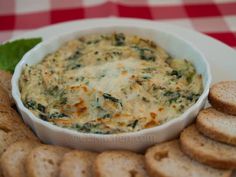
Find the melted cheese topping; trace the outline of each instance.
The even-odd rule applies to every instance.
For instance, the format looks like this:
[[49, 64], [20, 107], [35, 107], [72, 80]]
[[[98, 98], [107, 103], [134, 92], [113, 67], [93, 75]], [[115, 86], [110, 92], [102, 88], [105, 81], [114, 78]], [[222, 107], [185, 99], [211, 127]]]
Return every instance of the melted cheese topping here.
[[76, 130], [82, 132], [108, 134], [136, 131], [160, 125], [172, 119], [177, 117], [197, 101], [202, 91], [202, 76], [197, 74], [193, 66], [189, 61], [182, 59], [172, 59], [166, 52], [151, 41], [134, 36], [129, 36], [122, 33], [115, 33], [113, 34], [87, 36], [67, 42], [60, 49], [44, 58], [42, 62], [32, 66], [26, 66], [20, 78], [20, 85], [21, 97], [25, 106], [29, 109], [37, 116], [44, 120], [59, 126]]

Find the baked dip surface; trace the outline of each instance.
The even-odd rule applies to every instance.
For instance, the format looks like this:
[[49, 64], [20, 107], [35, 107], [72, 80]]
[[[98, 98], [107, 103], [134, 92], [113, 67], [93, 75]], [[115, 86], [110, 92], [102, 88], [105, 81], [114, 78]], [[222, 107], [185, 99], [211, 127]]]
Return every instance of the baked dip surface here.
[[201, 75], [197, 74], [192, 64], [188, 61], [184, 59], [174, 59], [152, 41], [141, 38], [137, 36], [132, 36], [121, 33], [114, 33], [103, 35], [92, 35], [79, 38], [68, 42], [55, 52], [48, 55], [38, 64], [31, 66], [26, 66], [23, 71], [19, 82], [20, 86], [21, 98], [25, 106], [38, 117], [59, 126], [83, 132], [90, 133], [109, 134], [138, 131], [144, 129], [160, 125], [172, 119], [176, 118], [197, 101], [203, 90]]

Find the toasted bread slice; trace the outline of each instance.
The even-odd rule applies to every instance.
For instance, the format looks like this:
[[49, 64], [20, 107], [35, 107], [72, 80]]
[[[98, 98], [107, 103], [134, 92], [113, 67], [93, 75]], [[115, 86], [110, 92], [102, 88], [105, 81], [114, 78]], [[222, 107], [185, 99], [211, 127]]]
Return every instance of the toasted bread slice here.
[[12, 74], [10, 72], [6, 71], [0, 70], [0, 83], [6, 91], [10, 94], [11, 94], [11, 84]]
[[0, 104], [0, 155], [4, 152], [9, 145], [16, 142], [17, 141], [27, 139], [34, 140], [38, 140], [38, 139], [32, 132], [22, 121], [20, 117], [16, 112], [15, 110], [7, 106], [3, 105]]
[[200, 132], [214, 140], [223, 142], [229, 144], [236, 145], [236, 116], [229, 115], [224, 113], [220, 112], [213, 108], [208, 108], [206, 109], [201, 111], [198, 116], [197, 119], [196, 124], [197, 128]]
[[231, 169], [235, 169], [236, 167], [236, 147], [219, 142], [213, 140], [207, 137], [202, 134], [196, 129], [195, 125], [191, 125], [182, 132], [180, 136], [181, 148], [185, 153], [194, 159], [198, 160], [198, 161], [216, 168]]
[[38, 147], [37, 147], [31, 151], [26, 160], [26, 168], [27, 176], [30, 177], [57, 177], [59, 174], [59, 168], [62, 158], [64, 155], [66, 153], [70, 151], [69, 149], [57, 146], [49, 145], [43, 145]]
[[92, 177], [93, 175], [93, 170], [92, 172], [94, 162], [96, 158], [97, 154], [97, 153], [85, 151], [78, 151], [74, 150], [76, 151], [71, 151], [65, 154], [60, 165], [59, 172], [59, 176], [62, 177]]
[[18, 141], [23, 140], [30, 140], [39, 141], [37, 137], [34, 137], [36, 136], [32, 134], [30, 130], [27, 131], [19, 130], [11, 132], [6, 132], [0, 129], [0, 155], [4, 152], [5, 152], [8, 147], [12, 144]]
[[0, 129], [2, 129], [8, 131], [12, 131], [25, 128], [25, 126], [20, 116], [15, 110], [8, 106], [1, 104], [0, 105]]
[[232, 170], [228, 170], [216, 169], [206, 165], [204, 165], [190, 158], [186, 155], [180, 150], [180, 146], [178, 140], [174, 140], [167, 142], [156, 145], [148, 149], [145, 155], [145, 160], [146, 168], [150, 177], [194, 177], [199, 176], [206, 177], [230, 177]]
[[0, 83], [0, 103], [5, 105], [10, 106], [14, 105], [14, 104], [13, 100], [12, 100], [7, 92], [1, 85]]
[[26, 177], [25, 162], [26, 158], [33, 148], [40, 145], [41, 144], [37, 141], [23, 140], [25, 141], [19, 141], [9, 146], [6, 151], [2, 154], [0, 162], [1, 163], [1, 167], [4, 177]]
[[209, 101], [214, 108], [218, 110], [229, 114], [236, 115], [236, 81], [225, 81], [214, 84], [211, 88], [208, 97]]
[[24, 123], [22, 120], [22, 119], [18, 113], [13, 109], [12, 108], [2, 104], [0, 104], [0, 129], [4, 130], [6, 132], [17, 131], [19, 130], [27, 132], [33, 136], [33, 134], [30, 130]]
[[141, 155], [132, 152], [126, 151], [108, 151], [102, 153], [98, 155], [96, 160], [95, 163], [95, 169], [94, 167], [95, 175], [97, 177], [146, 177], [148, 176], [145, 170], [144, 163], [144, 157]]
[[14, 101], [12, 97], [11, 90], [12, 86], [11, 85], [12, 74], [10, 72], [6, 71], [0, 70], [0, 84], [5, 90], [9, 96], [10, 99], [12, 104], [14, 104]]

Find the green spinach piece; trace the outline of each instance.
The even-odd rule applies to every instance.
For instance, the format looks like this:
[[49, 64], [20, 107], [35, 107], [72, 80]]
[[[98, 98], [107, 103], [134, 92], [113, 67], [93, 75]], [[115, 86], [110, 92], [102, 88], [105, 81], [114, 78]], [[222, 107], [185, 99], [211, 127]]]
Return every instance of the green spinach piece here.
[[69, 116], [63, 113], [56, 112], [51, 114], [50, 113], [49, 118], [60, 118], [67, 117]]
[[117, 33], [115, 34], [114, 35], [115, 41], [115, 45], [118, 46], [123, 46], [125, 43], [125, 35], [122, 33]]
[[81, 64], [76, 64], [71, 67], [72, 70], [77, 69], [81, 67]]
[[111, 118], [111, 115], [109, 114], [104, 114], [102, 118]]
[[48, 117], [47, 116], [43, 114], [39, 114], [40, 119], [47, 121], [48, 121]]
[[47, 108], [43, 105], [39, 103], [38, 102], [37, 108], [39, 111], [45, 113], [46, 109]]
[[180, 96], [181, 96], [179, 92], [176, 92], [168, 91], [164, 93], [164, 96], [166, 96], [170, 99], [168, 100], [170, 104], [177, 101]]
[[68, 60], [73, 60], [77, 59], [82, 55], [79, 50], [79, 48], [77, 51], [68, 58]]
[[108, 99], [112, 101], [113, 102], [114, 102], [118, 103], [119, 101], [120, 100], [116, 98], [107, 93], [103, 93], [103, 97], [106, 99]]
[[200, 96], [200, 94], [190, 93], [186, 98], [188, 99], [186, 100], [193, 101], [193, 100], [197, 101]]
[[88, 122], [82, 125], [80, 124], [76, 124], [75, 128], [79, 131], [85, 132], [88, 133], [93, 132], [95, 128], [96, 129], [98, 126], [98, 124], [95, 124], [93, 123]]
[[138, 122], [137, 118], [136, 120], [129, 124], [127, 125], [129, 126], [133, 128], [133, 129], [137, 126]]
[[34, 109], [32, 110], [36, 109], [37, 105], [35, 101], [31, 100], [25, 102], [25, 106], [29, 109]]
[[138, 46], [134, 46], [133, 48], [137, 50], [139, 53], [140, 59], [148, 61], [154, 61], [156, 60], [156, 56], [154, 55], [154, 51], [148, 48], [142, 48]]
[[178, 79], [182, 77], [182, 75], [181, 71], [174, 70], [169, 74], [172, 76], [176, 76]]

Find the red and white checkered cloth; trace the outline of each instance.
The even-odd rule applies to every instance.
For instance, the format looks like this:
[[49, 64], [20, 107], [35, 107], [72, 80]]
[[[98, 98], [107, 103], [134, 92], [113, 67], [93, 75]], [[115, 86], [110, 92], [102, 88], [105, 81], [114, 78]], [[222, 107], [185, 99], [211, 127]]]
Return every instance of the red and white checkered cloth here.
[[204, 33], [222, 41], [223, 42], [236, 49], [236, 0], [0, 0], [0, 43], [12, 37], [37, 28], [60, 22], [81, 19], [99, 17], [108, 17], [112, 16], [121, 17], [130, 17], [148, 19], [165, 22], [196, 30]]

